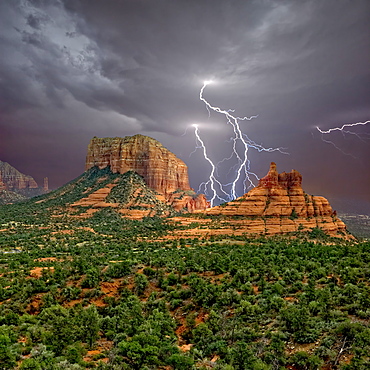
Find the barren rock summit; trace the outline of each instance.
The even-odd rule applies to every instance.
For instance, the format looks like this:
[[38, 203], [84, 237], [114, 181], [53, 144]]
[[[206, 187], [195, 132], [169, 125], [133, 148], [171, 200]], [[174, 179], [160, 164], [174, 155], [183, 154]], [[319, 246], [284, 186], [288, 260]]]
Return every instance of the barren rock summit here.
[[31, 176], [23, 174], [8, 163], [0, 161], [0, 204], [15, 203], [40, 194], [43, 191], [38, 186], [35, 180]]

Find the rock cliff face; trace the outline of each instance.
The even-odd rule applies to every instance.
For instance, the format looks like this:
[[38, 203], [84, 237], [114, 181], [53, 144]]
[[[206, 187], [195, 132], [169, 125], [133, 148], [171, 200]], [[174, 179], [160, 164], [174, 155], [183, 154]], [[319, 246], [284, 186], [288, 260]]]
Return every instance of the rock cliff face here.
[[5, 184], [3, 183], [1, 173], [0, 174], [0, 191], [5, 190], [6, 190]]
[[[302, 177], [300, 173], [294, 170], [290, 172], [278, 174], [275, 163], [271, 163], [270, 169], [267, 175], [260, 180], [258, 186], [231, 202], [206, 210], [203, 214], [215, 217], [220, 216], [218, 231], [208, 230], [209, 235], [225, 234], [229, 233], [234, 234], [254, 233], [259, 234], [279, 234], [300, 231], [309, 231], [315, 228], [319, 228], [329, 235], [344, 237], [349, 237], [344, 223], [336, 216], [336, 212], [332, 210], [328, 200], [320, 196], [314, 196], [306, 194], [301, 187]], [[201, 223], [207, 224], [207, 220], [200, 220]]]
[[94, 166], [101, 168], [109, 166], [113, 173], [125, 173], [128, 171], [134, 171], [143, 177], [149, 187], [158, 192], [164, 194], [172, 193], [179, 189], [182, 190], [190, 190], [187, 167], [185, 163], [179, 159], [159, 142], [157, 140], [141, 135], [136, 135], [131, 137], [117, 138], [98, 138], [94, 137], [89, 144], [86, 162], [86, 170]]
[[188, 176], [188, 172], [186, 164], [156, 140], [142, 135], [136, 135], [131, 137], [101, 138], [94, 137], [91, 141], [88, 147], [85, 170], [95, 167], [102, 169], [109, 166], [112, 172], [123, 174], [129, 171], [133, 171], [143, 177], [148, 187], [163, 195], [166, 201], [170, 204], [177, 210], [186, 208], [190, 211], [208, 208], [208, 203], [204, 195], [198, 195], [190, 188]]
[[38, 187], [37, 183], [31, 176], [25, 175], [20, 172], [10, 165], [8, 163], [0, 161], [0, 173], [2, 181], [5, 186], [6, 190], [15, 191], [26, 189], [37, 189]]

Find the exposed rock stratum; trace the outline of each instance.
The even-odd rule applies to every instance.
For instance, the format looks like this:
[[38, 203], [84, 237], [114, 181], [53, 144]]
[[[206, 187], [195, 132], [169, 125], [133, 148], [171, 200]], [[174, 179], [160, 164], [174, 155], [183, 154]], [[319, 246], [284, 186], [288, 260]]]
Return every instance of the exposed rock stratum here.
[[[186, 230], [187, 235], [191, 234], [195, 236], [231, 234], [237, 235], [248, 234], [282, 234], [300, 231], [321, 230], [329, 235], [343, 237], [350, 237], [343, 222], [339, 219], [326, 198], [319, 196], [313, 196], [304, 192], [301, 185], [303, 176], [297, 171], [285, 172], [278, 174], [276, 164], [272, 162], [268, 174], [260, 180], [258, 185], [247, 193], [231, 202], [206, 210], [197, 221], [200, 225], [192, 230]], [[177, 218], [174, 220], [186, 224], [194, 224], [194, 217], [187, 218]]]
[[42, 193], [42, 189], [39, 188], [35, 180], [31, 176], [23, 174], [8, 163], [0, 161], [0, 204], [14, 203], [25, 200], [28, 198], [38, 195]]
[[87, 155], [85, 169], [88, 170], [93, 167], [97, 167], [101, 169], [109, 167], [113, 173], [123, 174], [129, 171], [133, 171], [142, 176], [147, 186], [158, 193], [164, 196], [164, 200], [168, 203], [176, 210], [186, 209], [190, 212], [196, 210], [205, 210], [209, 205], [204, 194], [197, 194], [190, 188], [188, 174], [188, 169], [185, 163], [176, 156], [155, 139], [139, 134], [134, 136], [107, 138], [100, 138], [94, 137], [90, 142]]
[[29, 189], [37, 189], [38, 185], [34, 179], [30, 176], [22, 173], [16, 169], [6, 162], [0, 161], [0, 187], [2, 182], [5, 186], [6, 190], [15, 191]]

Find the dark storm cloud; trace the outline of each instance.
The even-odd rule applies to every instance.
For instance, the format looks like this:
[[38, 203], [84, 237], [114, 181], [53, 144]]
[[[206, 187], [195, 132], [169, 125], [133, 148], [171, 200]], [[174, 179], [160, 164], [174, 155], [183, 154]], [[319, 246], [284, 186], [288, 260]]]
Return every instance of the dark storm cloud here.
[[48, 23], [49, 22], [49, 18], [46, 16], [42, 14], [38, 14], [36, 13], [32, 14], [32, 13], [27, 16], [27, 25], [34, 29], [41, 30], [42, 26]]
[[[19, 153], [16, 162], [30, 168], [29, 173], [41, 176], [50, 171], [51, 184], [59, 185], [71, 179], [70, 172], [78, 175], [83, 158], [63, 166], [63, 174], [54, 170], [63, 160], [54, 148], [68, 147], [68, 152], [79, 157], [91, 136], [125, 136], [139, 132], [156, 137], [188, 163], [193, 186], [200, 182], [207, 166], [197, 154], [188, 157], [194, 146], [194, 137], [190, 134], [180, 136], [191, 123], [205, 121], [204, 133], [212, 154], [218, 160], [230, 153], [226, 141], [232, 134], [222, 118], [213, 115], [208, 122], [207, 113], [198, 98], [202, 80], [211, 78], [218, 82], [204, 91], [208, 100], [227, 109], [233, 108], [240, 116], [258, 114], [258, 119], [242, 124], [243, 129], [256, 141], [268, 146], [283, 146], [289, 148], [290, 156], [251, 153], [252, 166], [260, 176], [264, 174], [268, 162], [274, 160], [281, 164], [279, 170], [290, 170], [292, 166], [302, 171], [310, 191], [346, 193], [353, 183], [348, 179], [358, 177], [358, 192], [369, 197], [369, 173], [366, 161], [370, 153], [368, 142], [356, 142], [354, 137], [347, 138], [335, 137], [339, 145], [356, 147], [356, 160], [344, 155], [329, 144], [322, 142], [314, 126], [328, 128], [350, 122], [363, 121], [370, 117], [370, 70], [370, 35], [368, 18], [370, 3], [366, 0], [305, 0], [301, 1], [265, 0], [246, 1], [208, 0], [197, 1], [141, 0], [50, 0], [5, 0], [0, 3], [0, 46], [2, 51], [0, 61], [0, 159], [12, 162], [12, 147]], [[37, 151], [28, 146], [22, 163], [21, 134], [29, 136]], [[47, 155], [48, 159], [43, 170], [33, 164], [42, 162]], [[339, 181], [337, 174], [344, 170], [348, 174]], [[67, 135], [73, 135], [79, 139], [71, 142]], [[206, 131], [210, 124], [214, 129]]]

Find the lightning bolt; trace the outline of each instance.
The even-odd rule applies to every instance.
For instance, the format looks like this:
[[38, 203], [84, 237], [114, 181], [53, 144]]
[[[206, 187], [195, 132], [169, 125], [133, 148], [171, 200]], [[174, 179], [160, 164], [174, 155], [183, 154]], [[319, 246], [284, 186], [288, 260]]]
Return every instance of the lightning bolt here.
[[337, 127], [331, 128], [327, 130], [323, 130], [316, 126], [316, 128], [322, 135], [322, 140], [327, 143], [333, 145], [336, 149], [340, 151], [344, 154], [352, 157], [355, 158], [352, 154], [344, 152], [341, 148], [340, 148], [333, 142], [329, 140], [325, 140], [324, 138], [324, 134], [329, 134], [335, 131], [340, 131], [343, 135], [348, 134], [357, 136], [361, 141], [364, 141], [360, 134], [357, 133], [352, 131], [345, 130], [346, 127], [364, 126], [370, 123], [369, 119], [368, 121], [354, 123], [344, 124], [340, 127]]
[[317, 125], [316, 127], [319, 132], [323, 134], [327, 134], [332, 132], [335, 131], [341, 131], [346, 133], [353, 134], [357, 136], [359, 134], [354, 133], [350, 131], [344, 131], [344, 128], [347, 127], [352, 127], [361, 125], [365, 125], [369, 123], [370, 123], [370, 121], [366, 121], [364, 122], [359, 122], [355, 123], [345, 124], [340, 127], [330, 128], [332, 129], [326, 130], [327, 131], [321, 130]]
[[207, 193], [207, 187], [209, 184], [212, 192], [212, 198], [210, 199], [211, 207], [213, 207], [213, 204], [216, 198], [225, 203], [227, 200], [219, 196], [215, 187], [216, 183], [218, 186], [220, 191], [228, 198], [229, 198], [228, 194], [224, 191], [221, 183], [215, 178], [216, 167], [212, 161], [208, 156], [205, 144], [200, 137], [199, 133], [199, 129], [197, 124], [192, 124], [195, 129], [195, 133], [197, 144], [197, 148], [202, 148], [204, 157], [211, 166], [211, 172], [209, 176], [209, 180], [200, 184], [198, 192], [201, 192], [202, 185], [204, 188], [204, 192]]
[[[242, 172], [244, 172], [246, 180], [244, 183], [244, 191], [245, 189], [245, 182], [248, 181], [251, 186], [255, 186], [254, 185], [249, 175], [249, 170], [248, 151], [249, 147], [241, 132], [239, 124], [239, 120], [250, 120], [258, 116], [244, 117], [236, 117], [231, 114], [235, 111], [231, 110], [224, 110], [218, 107], [211, 105], [203, 96], [204, 88], [213, 81], [205, 81], [200, 91], [199, 97], [201, 101], [205, 104], [207, 109], [210, 117], [210, 111], [212, 110], [218, 113], [223, 114], [226, 118], [228, 123], [232, 125], [234, 131], [233, 148], [233, 152], [238, 160], [239, 164], [235, 180], [231, 184], [231, 195], [233, 200], [237, 197], [236, 190], [236, 186], [241, 176]], [[238, 140], [242, 143], [244, 150], [242, 158], [237, 151], [236, 147]], [[256, 174], [252, 175], [258, 178]]]
[[[198, 144], [200, 144], [203, 149], [204, 158], [212, 165], [212, 171], [209, 180], [202, 184], [206, 189], [209, 184], [213, 194], [212, 196], [211, 205], [213, 205], [213, 201], [217, 198], [221, 200], [226, 201], [225, 199], [218, 196], [214, 185], [216, 183], [221, 191], [226, 197], [226, 199], [231, 200], [237, 198], [236, 187], [239, 182], [244, 176], [243, 187], [245, 193], [249, 187], [253, 187], [254, 185], [252, 178], [259, 180], [258, 176], [250, 170], [250, 162], [248, 158], [248, 152], [250, 147], [260, 152], [265, 151], [269, 152], [278, 151], [281, 153], [286, 154], [283, 150], [285, 148], [266, 148], [250, 139], [247, 135], [242, 133], [239, 125], [240, 121], [248, 121], [258, 117], [257, 115], [246, 117], [238, 117], [233, 114], [235, 111], [231, 109], [225, 110], [219, 107], [211, 105], [203, 96], [206, 86], [212, 83], [212, 81], [204, 81], [203, 85], [200, 91], [199, 96], [200, 100], [204, 103], [208, 112], [208, 116], [210, 117], [212, 111], [224, 115], [228, 124], [232, 126], [234, 135], [231, 139], [232, 143], [232, 151], [231, 155], [214, 165], [207, 155], [205, 146], [199, 136], [199, 130], [197, 125], [193, 126], [196, 128], [195, 133]], [[217, 166], [223, 162], [231, 159], [235, 156], [238, 163], [233, 167], [236, 168], [236, 175], [234, 180], [227, 184], [223, 185], [216, 179], [215, 174], [217, 171]], [[231, 194], [228, 194], [223, 188], [227, 186], [231, 187]], [[241, 143], [242, 150], [238, 152], [237, 143]]]

